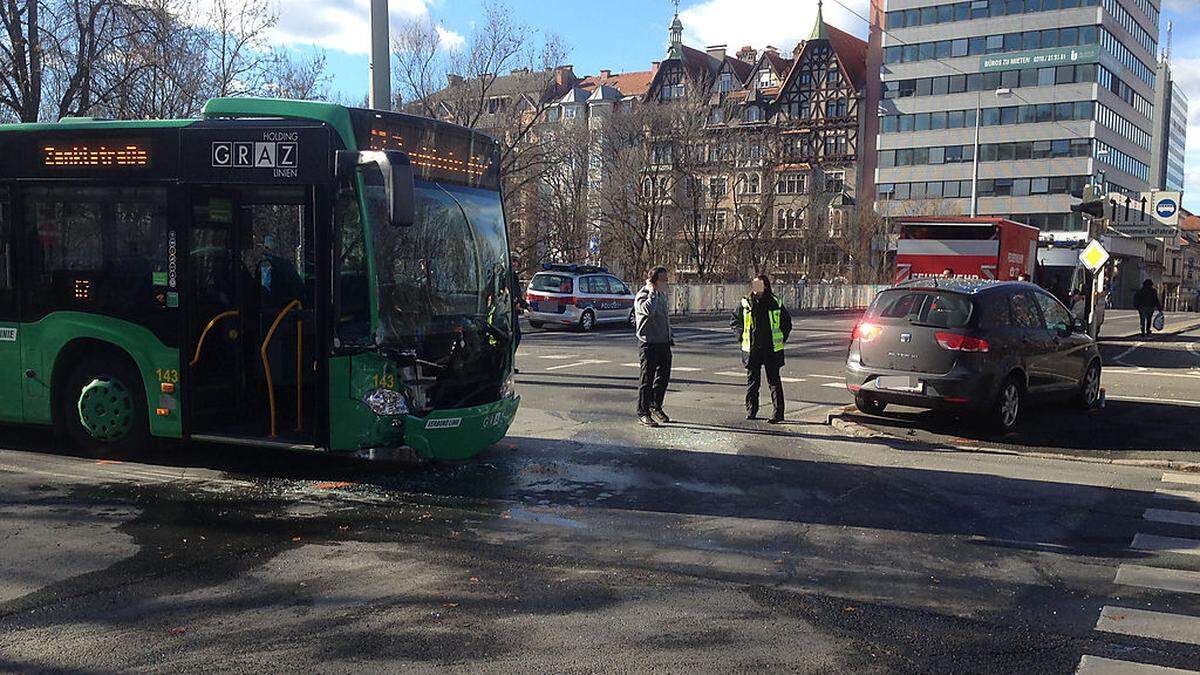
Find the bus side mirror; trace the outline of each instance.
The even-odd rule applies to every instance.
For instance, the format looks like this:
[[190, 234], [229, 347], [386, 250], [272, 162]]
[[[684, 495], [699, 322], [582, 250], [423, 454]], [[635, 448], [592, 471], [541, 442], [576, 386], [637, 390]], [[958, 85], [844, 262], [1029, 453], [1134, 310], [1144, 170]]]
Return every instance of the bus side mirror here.
[[406, 153], [393, 150], [383, 151], [337, 151], [335, 158], [335, 171], [339, 178], [349, 177], [363, 165], [376, 165], [382, 177], [387, 203], [389, 221], [394, 226], [404, 227], [411, 226], [415, 220], [414, 176], [411, 164]]
[[408, 155], [399, 151], [389, 150], [383, 152], [387, 161], [380, 165], [384, 175], [389, 208], [389, 219], [393, 226], [404, 227], [413, 226], [415, 219], [414, 175]]

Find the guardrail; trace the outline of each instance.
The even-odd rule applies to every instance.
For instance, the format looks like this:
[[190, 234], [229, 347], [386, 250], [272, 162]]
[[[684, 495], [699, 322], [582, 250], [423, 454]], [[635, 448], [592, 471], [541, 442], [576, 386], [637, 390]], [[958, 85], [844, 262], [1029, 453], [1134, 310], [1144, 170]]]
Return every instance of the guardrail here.
[[[791, 312], [811, 312], [860, 309], [866, 308], [878, 292], [889, 287], [884, 285], [806, 284], [775, 284], [771, 290]], [[672, 284], [671, 289], [672, 314], [676, 316], [695, 315], [714, 315], [731, 313], [748, 290], [746, 284]]]

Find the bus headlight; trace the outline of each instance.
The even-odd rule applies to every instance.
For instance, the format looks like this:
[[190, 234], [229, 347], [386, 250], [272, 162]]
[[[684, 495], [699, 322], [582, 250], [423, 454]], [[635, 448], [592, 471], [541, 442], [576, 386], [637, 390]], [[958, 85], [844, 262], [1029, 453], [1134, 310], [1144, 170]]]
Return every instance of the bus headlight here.
[[500, 388], [500, 398], [502, 399], [514, 398], [516, 394], [514, 377], [510, 375], [502, 384]]
[[375, 388], [367, 391], [362, 400], [377, 416], [395, 416], [407, 413], [409, 409], [403, 395], [399, 392], [388, 389]]

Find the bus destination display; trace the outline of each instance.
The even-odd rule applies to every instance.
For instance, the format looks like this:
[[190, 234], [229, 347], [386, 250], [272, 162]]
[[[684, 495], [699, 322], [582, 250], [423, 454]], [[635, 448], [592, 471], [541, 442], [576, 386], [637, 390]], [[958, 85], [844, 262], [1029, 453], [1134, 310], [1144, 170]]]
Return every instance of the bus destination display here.
[[85, 142], [79, 141], [47, 142], [42, 145], [42, 165], [48, 168], [148, 168], [151, 164], [151, 155], [148, 145], [144, 142], [127, 140]]

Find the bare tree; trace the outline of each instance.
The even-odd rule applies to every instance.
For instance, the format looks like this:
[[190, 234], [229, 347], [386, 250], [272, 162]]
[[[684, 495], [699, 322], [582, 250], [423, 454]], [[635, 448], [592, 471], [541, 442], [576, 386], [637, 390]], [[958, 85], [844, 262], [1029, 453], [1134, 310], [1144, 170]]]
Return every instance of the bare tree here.
[[277, 22], [278, 16], [272, 5], [248, 0], [212, 0], [212, 6], [206, 19], [205, 36], [203, 47], [204, 58], [209, 67], [208, 79], [214, 96], [238, 96], [262, 92], [278, 54], [270, 49], [267, 42], [268, 32]]
[[21, 122], [33, 122], [38, 121], [42, 102], [43, 72], [43, 54], [41, 17], [38, 0], [1, 0], [0, 5], [0, 19], [5, 31], [4, 39], [0, 46], [4, 60], [9, 67], [0, 68], [0, 104]]
[[593, 145], [591, 132], [580, 118], [579, 123], [567, 124], [542, 135], [541, 145], [544, 152], [555, 158], [555, 162], [543, 173], [537, 184], [538, 198], [532, 211], [537, 223], [536, 232], [539, 246], [550, 259], [563, 260], [581, 260], [586, 258], [589, 222], [589, 161]]
[[303, 100], [325, 100], [328, 96], [328, 86], [330, 82], [330, 76], [327, 71], [326, 58], [324, 52], [319, 52], [308, 59], [298, 59], [284, 50], [276, 49], [267, 74], [266, 91], [276, 97]]

